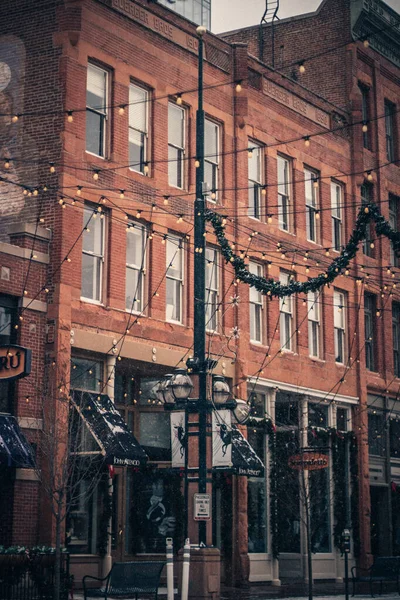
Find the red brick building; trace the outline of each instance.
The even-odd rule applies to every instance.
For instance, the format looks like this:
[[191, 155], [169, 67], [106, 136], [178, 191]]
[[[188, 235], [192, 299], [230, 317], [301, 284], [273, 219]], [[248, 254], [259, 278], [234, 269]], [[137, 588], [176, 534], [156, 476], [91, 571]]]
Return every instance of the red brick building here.
[[[15, 386], [13, 411], [31, 439], [43, 407], [43, 396], [64, 417], [66, 405], [57, 401], [78, 390], [110, 396], [149, 457], [151, 470], [115, 469], [112, 558], [121, 560], [163, 552], [166, 534], [182, 541], [182, 479], [171, 467], [169, 419], [153, 392], [161, 377], [186, 361], [193, 342], [193, 206], [196, 168], [197, 40], [195, 26], [162, 6], [145, 0], [59, 0], [53, 3], [4, 0], [0, 8], [0, 37], [3, 179], [1, 203], [13, 209], [3, 213], [1, 235], [16, 257], [1, 248], [1, 265], [12, 269], [10, 280], [0, 281], [7, 302], [41, 301], [23, 312], [16, 340], [33, 351], [36, 371]], [[271, 65], [271, 25], [262, 29], [261, 55], [258, 27], [219, 36], [205, 35], [204, 107], [206, 112], [205, 163], [208, 207], [227, 219], [226, 236], [254, 275], [304, 282], [326, 270], [350, 238], [362, 202], [374, 201], [396, 230], [400, 185], [398, 161], [399, 17], [381, 2], [358, 4], [325, 0], [316, 13], [279, 22], [274, 28], [274, 69]], [[396, 515], [397, 485], [400, 481], [398, 408], [400, 306], [395, 285], [398, 280], [397, 260], [386, 238], [376, 238], [373, 226], [350, 268], [321, 291], [272, 300], [237, 280], [231, 265], [225, 264], [211, 226], [207, 234], [208, 353], [219, 362], [215, 371], [229, 379], [236, 396], [251, 400], [254, 420], [247, 437], [267, 465], [265, 480], [214, 472], [213, 541], [221, 550], [224, 581], [278, 581], [281, 577], [306, 576], [305, 532], [298, 478], [288, 469], [281, 475], [290, 487], [275, 488], [277, 458], [270, 441], [269, 419], [276, 425], [282, 456], [291, 455], [302, 445], [320, 446], [333, 455], [333, 435], [342, 440], [350, 430], [356, 434], [358, 451], [351, 467], [352, 524], [361, 562], [367, 563], [371, 554], [399, 553]], [[343, 497], [338, 496], [333, 465], [308, 477], [312, 499], [314, 578], [339, 580], [343, 574], [335, 527]], [[99, 491], [86, 499], [83, 485], [80, 502], [72, 506], [66, 528], [77, 575], [99, 572], [102, 502]], [[36, 500], [29, 503], [30, 529], [25, 528], [26, 495], [41, 493], [33, 471], [24, 469], [14, 478], [12, 528], [4, 534], [4, 543], [54, 543], [54, 525], [42, 490], [42, 513]], [[25, 253], [32, 243], [35, 251], [40, 261]], [[162, 515], [153, 507], [162, 499]]]

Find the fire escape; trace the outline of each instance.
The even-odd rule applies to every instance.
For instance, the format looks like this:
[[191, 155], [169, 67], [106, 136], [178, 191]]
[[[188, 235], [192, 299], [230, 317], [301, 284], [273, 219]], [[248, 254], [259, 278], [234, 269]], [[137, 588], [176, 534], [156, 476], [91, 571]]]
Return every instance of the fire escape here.
[[266, 0], [266, 7], [259, 26], [259, 59], [264, 62], [264, 45], [263, 28], [264, 24], [271, 24], [271, 61], [272, 67], [275, 67], [275, 58], [274, 27], [275, 21], [279, 19], [277, 15], [279, 8], [279, 0]]

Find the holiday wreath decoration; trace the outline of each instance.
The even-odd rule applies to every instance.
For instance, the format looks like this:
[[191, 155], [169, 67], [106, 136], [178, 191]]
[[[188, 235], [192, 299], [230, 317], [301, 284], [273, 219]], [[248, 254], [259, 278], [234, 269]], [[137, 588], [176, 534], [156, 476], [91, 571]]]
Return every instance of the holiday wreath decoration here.
[[331, 262], [326, 271], [304, 282], [290, 281], [288, 285], [284, 285], [272, 278], [268, 279], [256, 275], [249, 272], [243, 259], [234, 252], [225, 234], [225, 218], [217, 213], [208, 210], [205, 214], [205, 219], [212, 225], [223, 255], [226, 261], [232, 264], [237, 279], [242, 282], [254, 287], [260, 292], [265, 295], [282, 298], [297, 293], [303, 293], [314, 292], [333, 281], [349, 266], [350, 262], [355, 256], [359, 246], [366, 236], [366, 227], [370, 222], [374, 222], [377, 236], [384, 235], [391, 241], [394, 251], [400, 254], [400, 232], [396, 232], [381, 214], [377, 205], [373, 203], [364, 203], [358, 214], [353, 232], [348, 242], [343, 248], [338, 257]]

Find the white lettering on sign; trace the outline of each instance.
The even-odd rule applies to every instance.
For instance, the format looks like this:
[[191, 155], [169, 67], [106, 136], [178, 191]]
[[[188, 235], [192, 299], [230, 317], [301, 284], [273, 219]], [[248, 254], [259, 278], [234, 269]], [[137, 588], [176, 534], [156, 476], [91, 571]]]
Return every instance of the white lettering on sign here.
[[211, 517], [210, 511], [211, 501], [210, 494], [194, 494], [194, 520], [209, 520]]

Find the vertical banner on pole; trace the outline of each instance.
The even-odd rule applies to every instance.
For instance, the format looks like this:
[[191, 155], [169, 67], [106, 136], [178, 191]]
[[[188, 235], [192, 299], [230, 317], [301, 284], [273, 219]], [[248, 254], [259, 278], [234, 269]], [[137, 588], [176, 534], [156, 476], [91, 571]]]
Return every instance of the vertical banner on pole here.
[[219, 410], [212, 413], [212, 446], [213, 450], [212, 457], [213, 458], [212, 463], [213, 467], [232, 467], [232, 438], [231, 415], [230, 410]]
[[187, 433], [185, 427], [185, 411], [181, 411], [177, 412], [173, 411], [170, 414], [171, 432], [172, 468], [181, 468], [185, 466], [185, 455], [187, 443]]

